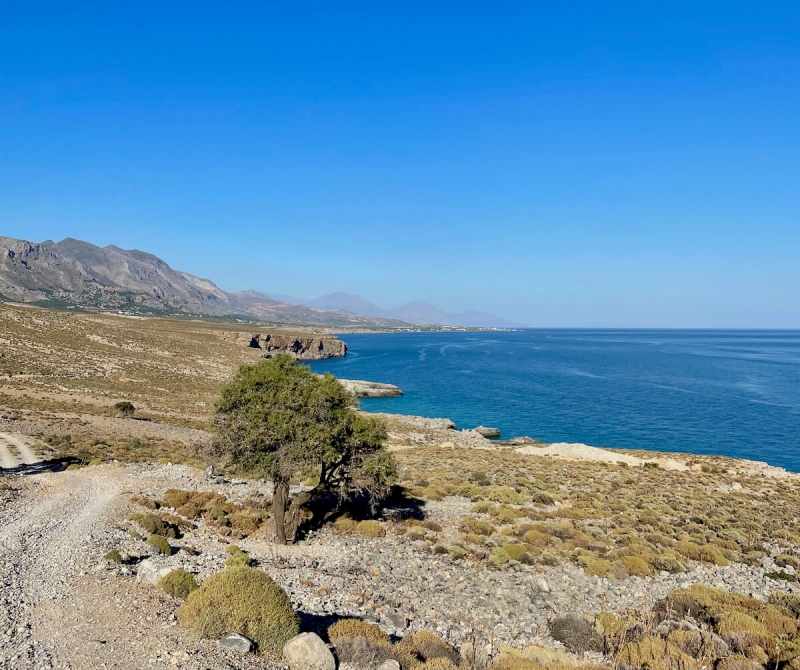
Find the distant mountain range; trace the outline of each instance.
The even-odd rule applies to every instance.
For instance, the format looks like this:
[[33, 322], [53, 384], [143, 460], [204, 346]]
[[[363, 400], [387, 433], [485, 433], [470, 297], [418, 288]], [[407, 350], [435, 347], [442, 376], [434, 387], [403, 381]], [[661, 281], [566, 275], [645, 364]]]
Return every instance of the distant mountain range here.
[[384, 309], [358, 295], [341, 292], [334, 292], [312, 300], [308, 300], [275, 294], [269, 294], [272, 298], [333, 312], [344, 314], [356, 314], [381, 318], [396, 319], [410, 323], [424, 325], [445, 325], [471, 327], [492, 327], [507, 328], [522, 327], [521, 325], [491, 314], [477, 311], [468, 311], [457, 313], [447, 313], [429, 303], [420, 301], [409, 302], [393, 309]]
[[0, 299], [64, 308], [74, 307], [156, 314], [188, 314], [202, 316], [239, 316], [273, 323], [330, 327], [398, 328], [412, 324], [502, 327], [513, 325], [499, 318], [477, 312], [447, 314], [426, 303], [409, 303], [392, 310], [384, 310], [356, 295], [332, 293], [312, 301], [306, 301], [252, 291], [225, 292], [209, 280], [176, 270], [154, 255], [136, 250], [124, 250], [112, 244], [102, 248], [70, 237], [58, 242], [48, 241], [37, 243], [0, 236]]

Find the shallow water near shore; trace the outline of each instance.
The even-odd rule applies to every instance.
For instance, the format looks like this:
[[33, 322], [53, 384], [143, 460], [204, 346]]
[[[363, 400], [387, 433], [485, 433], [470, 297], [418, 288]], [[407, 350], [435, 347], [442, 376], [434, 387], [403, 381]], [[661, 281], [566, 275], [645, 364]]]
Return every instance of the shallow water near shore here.
[[759, 460], [800, 472], [800, 331], [570, 330], [528, 330], [516, 332], [359, 334], [343, 336], [350, 348], [347, 357], [312, 363], [314, 372], [330, 372], [339, 377], [397, 384], [405, 393], [404, 397], [362, 400], [365, 410], [450, 418], [462, 429], [482, 425], [500, 428], [505, 439], [524, 435], [550, 442], [582, 442], [594, 446], [712, 454]]

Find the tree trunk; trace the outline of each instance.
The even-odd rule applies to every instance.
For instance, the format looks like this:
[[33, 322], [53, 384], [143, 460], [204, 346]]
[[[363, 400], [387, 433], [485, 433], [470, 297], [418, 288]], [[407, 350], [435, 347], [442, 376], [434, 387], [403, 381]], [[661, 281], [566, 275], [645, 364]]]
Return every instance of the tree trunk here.
[[271, 539], [276, 543], [283, 544], [287, 543], [285, 528], [285, 514], [288, 503], [289, 491], [289, 481], [282, 479], [274, 484], [274, 492], [272, 504], [272, 519], [274, 526], [272, 530], [274, 535]]
[[285, 519], [285, 535], [288, 542], [293, 543], [295, 542], [300, 521], [300, 512], [305, 505], [312, 500], [316, 493], [316, 488], [308, 491], [304, 491], [298, 494], [292, 501]]

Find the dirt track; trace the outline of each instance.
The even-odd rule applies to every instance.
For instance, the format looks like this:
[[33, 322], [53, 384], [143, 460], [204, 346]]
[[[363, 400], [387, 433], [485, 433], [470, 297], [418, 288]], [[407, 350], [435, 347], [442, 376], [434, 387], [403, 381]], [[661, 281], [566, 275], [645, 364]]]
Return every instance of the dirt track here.
[[28, 465], [36, 463], [41, 460], [23, 440], [18, 437], [8, 433], [0, 433], [0, 469], [11, 469], [16, 468], [23, 464]]
[[102, 527], [101, 520], [122, 489], [122, 479], [109, 468], [90, 477], [81, 472], [42, 476], [42, 495], [30, 505], [21, 505], [0, 518], [0, 578], [4, 584], [0, 602], [0, 633], [3, 637], [0, 667], [71, 667], [60, 662], [60, 646], [68, 642], [41, 628], [50, 624], [40, 615], [39, 608], [46, 603], [60, 602], [62, 614], [66, 613], [72, 594], [75, 569], [83, 564], [86, 552], [91, 547], [95, 530]]

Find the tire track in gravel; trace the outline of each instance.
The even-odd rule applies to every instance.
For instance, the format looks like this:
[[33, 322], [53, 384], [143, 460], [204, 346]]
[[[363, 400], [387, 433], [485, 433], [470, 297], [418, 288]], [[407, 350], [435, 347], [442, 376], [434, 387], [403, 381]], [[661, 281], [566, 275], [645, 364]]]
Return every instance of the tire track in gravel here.
[[[30, 465], [40, 462], [41, 460], [24, 441], [11, 433], [0, 432], [0, 468], [5, 469], [11, 469], [19, 467], [21, 464]], [[18, 455], [16, 457], [11, 449], [15, 450]]]
[[39, 500], [18, 506], [0, 518], [0, 668], [69, 667], [69, 662], [58, 658], [58, 630], [49, 628], [53, 622], [45, 622], [44, 626], [37, 625], [36, 610], [41, 603], [65, 600], [64, 611], [69, 611], [68, 602], [72, 592], [72, 582], [79, 567], [84, 564], [83, 558], [93, 545], [93, 535], [102, 529], [101, 521], [123, 488], [123, 478], [116, 469], [101, 467], [54, 475], [40, 475], [40, 481], [44, 486], [43, 495]]

